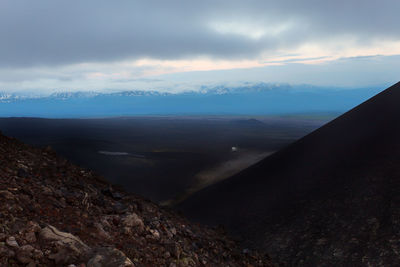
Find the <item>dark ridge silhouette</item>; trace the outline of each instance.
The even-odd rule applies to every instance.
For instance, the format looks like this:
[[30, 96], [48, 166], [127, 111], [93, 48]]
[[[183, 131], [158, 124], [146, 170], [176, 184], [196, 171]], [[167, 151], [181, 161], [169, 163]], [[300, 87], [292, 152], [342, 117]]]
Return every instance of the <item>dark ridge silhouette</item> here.
[[198, 192], [176, 207], [194, 220], [210, 224], [224, 224], [230, 232], [243, 239], [248, 247], [261, 247], [274, 258], [289, 265], [300, 265], [317, 266], [369, 265], [376, 266], [382, 264], [391, 266], [400, 265], [400, 163], [400, 82], [389, 88], [291, 145], [232, 177]]

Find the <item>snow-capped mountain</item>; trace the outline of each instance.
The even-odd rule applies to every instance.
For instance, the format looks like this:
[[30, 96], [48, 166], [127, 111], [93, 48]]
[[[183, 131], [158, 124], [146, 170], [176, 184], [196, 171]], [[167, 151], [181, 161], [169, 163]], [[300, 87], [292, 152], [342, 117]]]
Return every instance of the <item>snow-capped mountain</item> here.
[[97, 96], [101, 94], [102, 93], [92, 91], [84, 92], [80, 91], [76, 92], [70, 92], [67, 91], [63, 92], [58, 92], [51, 94], [48, 98], [56, 99], [65, 100], [73, 98], [88, 98]]

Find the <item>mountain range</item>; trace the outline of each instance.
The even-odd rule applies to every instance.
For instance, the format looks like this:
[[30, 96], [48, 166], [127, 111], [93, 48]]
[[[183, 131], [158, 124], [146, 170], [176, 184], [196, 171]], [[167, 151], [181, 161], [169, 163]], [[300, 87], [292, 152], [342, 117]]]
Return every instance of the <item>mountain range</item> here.
[[0, 114], [4, 117], [37, 117], [60, 118], [130, 116], [139, 115], [275, 115], [315, 113], [341, 113], [360, 103], [379, 92], [379, 88], [334, 88], [329, 87], [323, 88], [305, 85], [292, 86], [261, 83], [234, 87], [220, 86], [201, 86], [199, 90], [176, 93], [136, 90], [106, 93], [107, 92], [71, 92], [67, 91], [55, 93], [48, 95], [23, 95], [15, 93], [0, 93]]

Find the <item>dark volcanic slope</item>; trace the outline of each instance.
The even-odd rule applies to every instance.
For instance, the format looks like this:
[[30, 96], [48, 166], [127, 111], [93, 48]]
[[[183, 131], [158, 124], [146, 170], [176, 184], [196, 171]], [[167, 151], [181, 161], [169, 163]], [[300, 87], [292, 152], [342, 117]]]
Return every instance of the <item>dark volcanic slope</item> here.
[[261, 246], [274, 257], [291, 265], [379, 265], [400, 265], [400, 172], [400, 82], [286, 148], [233, 177], [197, 193], [178, 207], [193, 219], [213, 224], [222, 222], [233, 232], [245, 238], [250, 246]]
[[90, 171], [85, 170], [71, 164], [64, 159], [59, 157], [51, 149], [36, 149], [23, 144], [14, 139], [5, 137], [0, 134], [0, 266], [85, 266], [89, 267], [166, 266], [270, 266], [269, 262], [256, 254], [242, 253], [234, 243], [217, 231], [189, 223], [181, 217], [150, 202], [112, 187]]

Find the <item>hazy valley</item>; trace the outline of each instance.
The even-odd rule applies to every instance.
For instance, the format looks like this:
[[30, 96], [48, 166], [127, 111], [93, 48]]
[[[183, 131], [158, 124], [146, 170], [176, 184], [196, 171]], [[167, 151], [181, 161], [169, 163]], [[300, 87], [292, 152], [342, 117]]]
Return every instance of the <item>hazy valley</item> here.
[[324, 124], [332, 117], [315, 115], [306, 117], [266, 117], [260, 116], [255, 118], [245, 117], [223, 117], [219, 116], [209, 117], [135, 117], [100, 119], [51, 119], [17, 118], [0, 119], [0, 127], [4, 134], [15, 137], [29, 144], [41, 147], [50, 146], [61, 155], [83, 167], [94, 170], [105, 177], [111, 183], [120, 185], [127, 191], [141, 195], [157, 202], [172, 203], [193, 192], [220, 179], [226, 178], [251, 165]]

